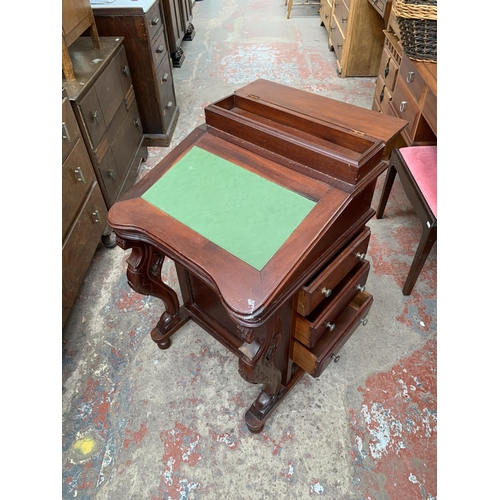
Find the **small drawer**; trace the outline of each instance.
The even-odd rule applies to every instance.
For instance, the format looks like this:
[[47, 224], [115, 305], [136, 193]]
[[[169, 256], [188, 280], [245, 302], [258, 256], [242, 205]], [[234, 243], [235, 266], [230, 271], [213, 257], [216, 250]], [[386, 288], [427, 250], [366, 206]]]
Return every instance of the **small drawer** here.
[[341, 313], [355, 297], [359, 291], [363, 291], [368, 277], [370, 266], [369, 261], [363, 261], [356, 266], [334, 289], [330, 298], [326, 300], [309, 315], [305, 318], [296, 313], [295, 323], [294, 338], [299, 341], [304, 345], [311, 348], [328, 332], [333, 332], [337, 327], [337, 319]]
[[332, 12], [330, 4], [327, 2], [322, 2], [320, 6], [320, 12], [319, 10], [320, 19], [324, 26], [327, 27], [330, 25], [330, 19]]
[[396, 116], [409, 122], [406, 130], [408, 134], [412, 134], [419, 109], [412, 96], [407, 89], [401, 77], [401, 73], [400, 73], [396, 87], [395, 87], [391, 104], [394, 110]]
[[408, 90], [413, 97], [417, 103], [419, 103], [425, 83], [423, 78], [410, 59], [405, 55], [403, 55], [400, 67], [400, 76], [402, 80], [405, 84]]
[[82, 139], [78, 139], [76, 144], [72, 151], [62, 165], [62, 238], [64, 239], [69, 228], [83, 203], [90, 188], [95, 179], [95, 175], [87, 151]]
[[154, 68], [158, 68], [160, 64], [168, 53], [168, 46], [165, 38], [165, 34], [162, 29], [157, 35], [153, 42], [151, 47], [154, 64]]
[[333, 18], [331, 22], [332, 22], [331, 31], [331, 38], [332, 48], [334, 51], [337, 58], [337, 65], [338, 67], [342, 65], [342, 59], [343, 49], [345, 42], [345, 37], [338, 24], [336, 18]]
[[170, 58], [168, 57], [163, 60], [157, 72], [157, 83], [159, 91], [160, 97], [160, 102], [163, 107], [167, 105], [169, 101], [173, 102], [175, 101], [174, 84], [170, 66]]
[[152, 7], [145, 15], [145, 21], [148, 31], [149, 40], [153, 40], [156, 35], [158, 31], [163, 25], [160, 9], [160, 2], [156, 2]]
[[118, 73], [120, 77], [121, 86], [122, 86], [123, 95], [126, 96], [132, 86], [132, 80], [130, 66], [129, 66], [124, 47], [122, 47], [116, 57], [116, 61]]
[[106, 199], [106, 203], [110, 206], [111, 200], [114, 200], [121, 185], [121, 177], [115, 162], [111, 148], [109, 148], [106, 153], [101, 163], [99, 164], [98, 171], [101, 178], [101, 184], [104, 186], [103, 193]]
[[346, 38], [347, 32], [348, 20], [349, 14], [349, 10], [345, 3], [341, 0], [335, 0], [334, 5], [333, 14], [342, 33]]
[[124, 94], [122, 88], [122, 84], [120, 80], [120, 76], [115, 58], [107, 67], [97, 80], [94, 86], [96, 91], [100, 106], [106, 126], [109, 126], [118, 109], [123, 102]]
[[399, 69], [398, 64], [394, 60], [390, 51], [385, 47], [384, 47], [381, 59], [379, 73], [384, 79], [386, 84], [391, 91], [393, 91], [395, 86], [396, 81]]
[[66, 96], [62, 101], [62, 159], [64, 159], [75, 143], [80, 133], [78, 124], [74, 115], [70, 100]]
[[293, 349], [292, 360], [305, 371], [314, 377], [319, 377], [332, 360], [335, 362], [338, 361], [339, 351], [354, 332], [361, 325], [365, 325], [367, 321], [366, 316], [367, 316], [373, 302], [373, 297], [369, 294], [365, 292], [359, 292], [353, 300], [343, 311], [337, 319], [336, 323], [336, 327], [333, 331], [326, 334], [321, 338], [314, 348], [309, 349], [296, 340], [293, 341]]
[[371, 233], [369, 228], [365, 227], [357, 236], [336, 255], [332, 262], [309, 282], [302, 287], [298, 293], [297, 306], [296, 311], [303, 316], [308, 316], [323, 300], [331, 295], [332, 291], [357, 263], [364, 259], [368, 246]]

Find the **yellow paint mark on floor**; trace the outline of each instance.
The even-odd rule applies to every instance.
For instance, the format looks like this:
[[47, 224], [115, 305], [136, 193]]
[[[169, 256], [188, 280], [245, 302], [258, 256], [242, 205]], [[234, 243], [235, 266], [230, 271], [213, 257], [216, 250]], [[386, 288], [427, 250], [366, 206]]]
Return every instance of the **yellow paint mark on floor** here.
[[73, 445], [73, 449], [79, 452], [84, 455], [86, 455], [90, 454], [93, 450], [95, 446], [95, 440], [89, 437], [85, 437], [85, 438], [78, 439]]

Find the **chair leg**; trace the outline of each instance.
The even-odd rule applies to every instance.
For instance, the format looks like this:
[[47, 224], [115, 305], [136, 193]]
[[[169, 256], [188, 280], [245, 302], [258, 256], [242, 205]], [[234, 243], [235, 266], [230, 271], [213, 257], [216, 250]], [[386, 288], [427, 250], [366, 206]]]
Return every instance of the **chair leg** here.
[[394, 182], [397, 171], [394, 165], [390, 164], [388, 169], [383, 187], [379, 204], [376, 214], [376, 219], [382, 219], [388, 199]]
[[422, 235], [405, 283], [403, 289], [403, 295], [410, 295], [431, 250], [437, 239], [437, 227], [435, 226], [428, 227], [424, 224]]

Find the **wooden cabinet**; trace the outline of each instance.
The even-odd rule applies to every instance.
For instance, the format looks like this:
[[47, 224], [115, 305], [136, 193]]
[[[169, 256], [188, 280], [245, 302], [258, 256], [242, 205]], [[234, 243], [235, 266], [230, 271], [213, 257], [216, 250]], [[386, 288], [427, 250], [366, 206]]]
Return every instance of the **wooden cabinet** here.
[[437, 63], [412, 61], [404, 52], [396, 30], [394, 30], [390, 15], [388, 29], [384, 31], [385, 39], [384, 48], [380, 63], [372, 109], [381, 113], [398, 117], [408, 121], [408, 125], [395, 140], [392, 148], [415, 145], [432, 145], [437, 143]]
[[321, 21], [327, 30], [330, 49], [334, 50], [337, 58], [337, 72], [340, 77], [357, 76], [377, 76], [383, 44], [384, 19], [380, 15], [367, 0], [321, 0], [320, 13]]
[[87, 271], [101, 237], [106, 227], [107, 208], [95, 175], [92, 165], [67, 93], [63, 88], [62, 97], [62, 326], [64, 326], [79, 289]]
[[66, 91], [70, 100], [93, 166], [94, 172], [108, 208], [117, 200], [119, 196], [131, 187], [135, 181], [141, 162], [147, 158], [147, 149], [143, 144], [143, 129], [136, 101], [122, 37], [101, 37], [102, 50], [95, 50], [89, 37], [81, 37], [72, 44], [69, 51], [77, 77], [76, 81], [69, 82], [63, 79], [63, 87]]
[[146, 146], [169, 146], [179, 115], [173, 79], [168, 36], [164, 20], [162, 5], [159, 0], [139, 0], [135, 2], [117, 0], [117, 2], [107, 5], [93, 5], [94, 17], [101, 36], [117, 36], [124, 37], [124, 44], [141, 120]]
[[181, 67], [185, 57], [184, 52], [181, 46], [182, 41], [187, 40], [192, 40], [195, 35], [195, 28], [191, 21], [193, 17], [192, 12], [192, 4], [191, 0], [159, 0], [162, 2], [165, 15], [165, 19], [172, 61], [174, 67]]

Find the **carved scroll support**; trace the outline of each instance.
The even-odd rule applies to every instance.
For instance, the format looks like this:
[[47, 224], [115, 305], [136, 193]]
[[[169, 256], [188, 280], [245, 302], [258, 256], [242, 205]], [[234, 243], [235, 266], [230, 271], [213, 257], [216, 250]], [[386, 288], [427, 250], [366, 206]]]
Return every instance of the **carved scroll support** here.
[[165, 306], [165, 311], [160, 318], [156, 326], [151, 332], [151, 337], [160, 349], [166, 349], [171, 345], [170, 337], [189, 320], [189, 315], [186, 309], [180, 306], [176, 292], [165, 284], [161, 278], [161, 271], [165, 256], [145, 243], [132, 243], [117, 237], [117, 243], [124, 249], [133, 248], [127, 261], [128, 265], [127, 274], [128, 282], [132, 289], [139, 293], [156, 297], [162, 300]]

